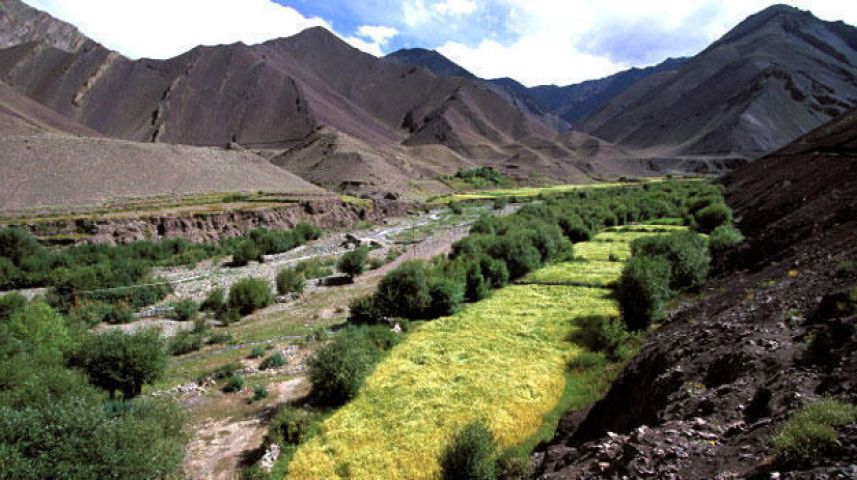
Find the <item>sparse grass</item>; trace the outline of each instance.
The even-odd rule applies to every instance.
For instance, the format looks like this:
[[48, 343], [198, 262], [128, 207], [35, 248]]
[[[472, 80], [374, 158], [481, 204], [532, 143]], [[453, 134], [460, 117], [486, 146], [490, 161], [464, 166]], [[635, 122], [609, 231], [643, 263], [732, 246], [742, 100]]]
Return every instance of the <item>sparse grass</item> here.
[[849, 424], [857, 420], [857, 406], [833, 399], [826, 398], [803, 406], [793, 414], [780, 431], [773, 438], [773, 447], [778, 460], [783, 463], [803, 464], [812, 462], [835, 447], [837, 443], [837, 429]]
[[528, 285], [507, 287], [489, 299], [470, 306], [458, 314], [426, 324], [411, 334], [377, 367], [356, 399], [335, 413], [322, 425], [320, 434], [298, 450], [289, 468], [291, 478], [335, 478], [344, 464], [355, 478], [434, 478], [439, 472], [437, 458], [455, 431], [475, 418], [485, 418], [503, 448], [517, 445], [542, 428], [545, 415], [553, 410], [565, 390], [565, 372], [568, 361], [582, 350], [564, 341], [575, 328], [571, 318], [589, 315], [616, 316], [618, 311], [607, 290], [579, 287]]

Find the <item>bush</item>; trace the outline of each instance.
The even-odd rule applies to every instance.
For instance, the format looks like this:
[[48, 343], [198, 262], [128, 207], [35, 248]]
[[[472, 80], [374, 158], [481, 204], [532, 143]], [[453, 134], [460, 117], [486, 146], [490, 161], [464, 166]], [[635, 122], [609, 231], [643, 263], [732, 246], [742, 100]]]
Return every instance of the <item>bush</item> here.
[[559, 225], [562, 230], [564, 235], [569, 238], [572, 242], [576, 243], [588, 241], [592, 238], [592, 233], [589, 228], [585, 225], [582, 219], [577, 215], [571, 215], [573, 216], [561, 218], [559, 221]]
[[477, 302], [487, 297], [490, 293], [490, 285], [486, 282], [480, 265], [475, 263], [472, 263], [467, 266], [465, 280], [464, 297], [471, 302]]
[[468, 424], [453, 437], [451, 442], [444, 450], [440, 459], [442, 477], [446, 480], [492, 480], [496, 478], [495, 458], [496, 454], [496, 442], [493, 435], [483, 421], [475, 421]]
[[337, 269], [341, 272], [349, 276], [353, 280], [365, 271], [369, 250], [364, 247], [360, 247], [348, 252], [341, 257], [337, 263]]
[[379, 358], [380, 352], [362, 336], [354, 332], [346, 330], [335, 337], [333, 341], [319, 350], [309, 362], [309, 378], [313, 386], [312, 393], [314, 399], [319, 405], [339, 406], [354, 398], [361, 386]]
[[231, 264], [234, 267], [242, 267], [247, 265], [252, 261], [257, 261], [261, 262], [262, 260], [263, 253], [254, 241], [248, 239], [239, 243], [233, 252], [233, 256]]
[[399, 316], [411, 319], [421, 318], [429, 307], [432, 300], [429, 282], [429, 273], [425, 262], [419, 261], [407, 261], [389, 273], [380, 281], [375, 298], [376, 307], [392, 316]]
[[147, 330], [131, 335], [116, 331], [86, 337], [74, 358], [74, 364], [80, 367], [87, 374], [91, 383], [109, 392], [111, 399], [115, 396], [115, 391], [120, 391], [126, 400], [140, 395], [143, 385], [158, 380], [164, 373], [167, 363], [167, 357], [164, 344], [157, 330]]
[[195, 317], [199, 309], [198, 304], [192, 300], [186, 299], [172, 304], [173, 311], [172, 318], [178, 321], [190, 321]]
[[572, 336], [573, 340], [592, 351], [605, 353], [611, 361], [622, 360], [626, 355], [625, 347], [629, 337], [624, 324], [621, 319], [602, 316], [581, 317], [576, 322], [578, 327]]
[[495, 210], [502, 210], [506, 208], [508, 204], [508, 200], [504, 197], [496, 197], [493, 201], [493, 207], [491, 207]]
[[293, 232], [295, 236], [299, 239], [301, 244], [311, 241], [319, 239], [323, 231], [314, 225], [305, 222], [301, 222], [294, 227]]
[[669, 286], [670, 282], [670, 267], [668, 262], [662, 257], [635, 256], [630, 259], [623, 270], [617, 291], [617, 295], [625, 324], [630, 331], [646, 330], [652, 322], [663, 319], [664, 315], [663, 307], [670, 294]]
[[186, 331], [182, 331], [170, 340], [168, 346], [168, 351], [170, 355], [177, 356], [200, 350], [204, 345], [204, 340], [202, 335]]
[[281, 352], [275, 352], [260, 363], [259, 368], [261, 370], [265, 370], [273, 368], [278, 368], [283, 366], [286, 364], [286, 360]]
[[260, 346], [254, 346], [251, 350], [250, 355], [249, 353], [248, 358], [253, 359], [262, 357], [265, 353], [265, 348]]
[[379, 258], [375, 257], [377, 258], [370, 258], [368, 264], [368, 269], [371, 270], [376, 270], [380, 268], [386, 264], [386, 263], [383, 258]]
[[230, 288], [228, 302], [229, 308], [236, 310], [242, 315], [248, 315], [259, 309], [266, 307], [271, 304], [273, 300], [269, 283], [262, 279], [248, 277], [238, 281]]
[[378, 307], [375, 298], [370, 295], [365, 297], [359, 297], [351, 301], [349, 308], [349, 314], [348, 321], [353, 324], [358, 325], [372, 325], [382, 322], [385, 316], [384, 312]]
[[430, 303], [428, 308], [424, 314], [430, 318], [435, 318], [454, 314], [458, 309], [464, 297], [464, 286], [459, 282], [453, 279], [441, 277], [431, 279], [429, 289]]
[[857, 406], [832, 399], [823, 399], [818, 401], [805, 405], [792, 415], [782, 428], [774, 437], [772, 443], [777, 459], [784, 464], [808, 465], [817, 463], [821, 457], [837, 447], [837, 429], [857, 420]]
[[481, 266], [482, 274], [489, 285], [493, 288], [503, 288], [509, 281], [509, 272], [506, 264], [502, 260], [492, 259], [484, 256], [481, 262]]
[[219, 312], [225, 308], [225, 293], [223, 289], [218, 287], [211, 290], [206, 297], [200, 306], [200, 311]]
[[522, 232], [516, 232], [512, 234], [499, 237], [490, 245], [488, 250], [490, 255], [494, 258], [502, 260], [506, 265], [511, 279], [517, 279], [538, 268], [541, 264], [541, 254], [530, 242], [526, 234]]
[[460, 203], [454, 201], [449, 203], [449, 208], [452, 213], [456, 215], [460, 215], [463, 213], [463, 209]]
[[317, 424], [319, 419], [318, 415], [306, 410], [289, 406], [282, 406], [276, 413], [271, 420], [268, 433], [268, 440], [283, 447], [298, 445], [308, 439]]
[[284, 295], [292, 293], [302, 293], [305, 287], [306, 281], [302, 273], [297, 272], [295, 269], [286, 268], [279, 271], [276, 278], [276, 284], [277, 290], [280, 295]]
[[0, 257], [0, 290], [12, 289], [23, 284], [24, 274], [10, 259], [4, 257]]
[[527, 480], [533, 478], [533, 473], [532, 462], [528, 455], [523, 455], [509, 448], [501, 454], [497, 460], [497, 478], [505, 480]]
[[243, 376], [236, 374], [231, 374], [227, 379], [226, 385], [222, 388], [224, 392], [229, 393], [239, 392], [243, 389], [245, 384], [245, 380]]
[[44, 247], [34, 236], [23, 230], [16, 228], [5, 228], [0, 230], [0, 257], [4, 257], [10, 260], [14, 265], [19, 266], [23, 265], [26, 260], [43, 253]]
[[207, 339], [206, 344], [211, 345], [223, 345], [231, 343], [235, 341], [234, 337], [230, 334], [225, 332], [219, 332], [212, 335]]
[[268, 397], [269, 393], [267, 389], [264, 385], [257, 385], [253, 387], [253, 397], [252, 401], [259, 401], [264, 399]]
[[744, 241], [744, 237], [738, 229], [731, 225], [722, 225], [715, 228], [711, 233], [708, 240], [709, 244], [709, 248], [713, 255], [719, 254], [726, 250], [734, 247], [740, 244]]
[[634, 256], [662, 256], [670, 263], [670, 287], [674, 290], [697, 289], [703, 284], [709, 272], [711, 259], [704, 238], [692, 232], [681, 232], [665, 236], [657, 236], [638, 239], [632, 243], [632, 251]]
[[216, 319], [220, 321], [224, 326], [227, 326], [239, 322], [241, 319], [241, 313], [237, 309], [231, 308], [225, 308], [217, 312]]
[[28, 301], [25, 297], [17, 293], [10, 293], [0, 297], [0, 323], [4, 322], [11, 318], [13, 314], [24, 309], [27, 305]]
[[698, 211], [695, 218], [699, 231], [703, 233], [709, 233], [718, 227], [724, 225], [728, 225], [732, 223], [733, 217], [732, 210], [724, 204], [715, 204]]
[[312, 279], [328, 277], [333, 275], [333, 271], [330, 260], [322, 260], [318, 258], [313, 258], [313, 259], [302, 261], [295, 268], [295, 270], [303, 275], [305, 279]]

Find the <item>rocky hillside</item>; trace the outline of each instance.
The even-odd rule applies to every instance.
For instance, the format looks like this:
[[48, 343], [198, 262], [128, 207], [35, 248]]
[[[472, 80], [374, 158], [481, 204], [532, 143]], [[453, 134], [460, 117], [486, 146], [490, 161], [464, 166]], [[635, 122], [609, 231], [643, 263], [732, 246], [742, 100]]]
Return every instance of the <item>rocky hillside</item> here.
[[[425, 69], [384, 61], [356, 50], [327, 30], [315, 27], [297, 35], [252, 46], [241, 44], [196, 48], [171, 60], [131, 60], [88, 39], [77, 49], [58, 49], [55, 41], [38, 38], [0, 50], [0, 79], [51, 109], [106, 136], [138, 142], [154, 142], [223, 147], [232, 142], [250, 148], [269, 151], [266, 156], [297, 152], [294, 148], [307, 143], [321, 126], [358, 141], [354, 150], [336, 149], [337, 154], [358, 160], [348, 169], [325, 180], [324, 184], [360, 184], [362, 192], [402, 187], [401, 182], [384, 183], [386, 177], [396, 180], [435, 176], [468, 166], [468, 162], [505, 168], [525, 176], [532, 173], [585, 182], [590, 172], [582, 172], [577, 165], [584, 158], [557, 142], [553, 126], [483, 83], [469, 79], [436, 75]], [[457, 165], [432, 163], [435, 146], [449, 150], [443, 157], [457, 160]], [[64, 31], [69, 27], [54, 19], [56, 26], [42, 28], [45, 32]], [[16, 0], [4, 0], [18, 12], [28, 9]], [[14, 22], [18, 15], [7, 22], [7, 31], [23, 28]], [[631, 163], [629, 173], [640, 173]]]
[[735, 171], [724, 180], [729, 203], [735, 208], [741, 230], [748, 236], [746, 244], [730, 254], [719, 275], [706, 286], [700, 298], [680, 308], [658, 329], [600, 402], [587, 411], [571, 413], [564, 418], [556, 438], [542, 455], [540, 478], [854, 478], [857, 473], [857, 428], [852, 424], [839, 433], [838, 446], [822, 453], [820, 459], [809, 464], [784, 464], [773, 458], [771, 440], [799, 406], [828, 395], [857, 402], [857, 337], [854, 326], [857, 315], [855, 299], [857, 247], [857, 111], [853, 111], [776, 153]]
[[833, 23], [821, 21], [810, 13], [779, 4], [749, 18], [672, 74], [649, 77], [617, 97], [599, 112], [591, 116], [579, 126], [583, 130], [611, 142], [642, 151], [646, 157], [733, 157], [753, 159], [779, 148], [828, 121], [857, 104], [857, 29], [840, 22]]

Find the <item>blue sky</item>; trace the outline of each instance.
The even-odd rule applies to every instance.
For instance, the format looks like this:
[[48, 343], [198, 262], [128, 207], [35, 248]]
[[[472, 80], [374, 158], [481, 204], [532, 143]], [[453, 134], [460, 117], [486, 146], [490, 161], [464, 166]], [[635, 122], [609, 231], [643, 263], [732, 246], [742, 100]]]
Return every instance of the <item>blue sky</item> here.
[[[242, 41], [249, 44], [291, 35], [311, 26], [324, 26], [360, 50], [379, 56], [404, 47], [434, 48], [479, 76], [489, 78], [509, 76], [528, 85], [576, 83], [588, 79], [599, 78], [635, 66], [649, 66], [670, 57], [694, 55], [749, 15], [777, 2], [766, 0], [702, 0], [678, 2], [671, 0], [148, 0], [23, 0], [79, 27], [85, 34], [129, 57], [171, 58], [199, 44], [212, 45]], [[784, 2], [812, 11], [821, 18], [857, 24], [857, 2], [850, 0], [791, 0]]]

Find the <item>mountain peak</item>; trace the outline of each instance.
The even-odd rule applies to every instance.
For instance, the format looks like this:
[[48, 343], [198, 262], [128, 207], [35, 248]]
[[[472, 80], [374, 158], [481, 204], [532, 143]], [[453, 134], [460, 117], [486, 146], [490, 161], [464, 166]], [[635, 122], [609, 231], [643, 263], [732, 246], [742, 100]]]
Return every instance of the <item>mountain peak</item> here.
[[28, 42], [40, 42], [59, 49], [70, 52], [77, 52], [89, 39], [85, 36], [74, 26], [53, 17], [18, 0], [0, 0], [0, 49]]
[[431, 50], [422, 48], [411, 48], [409, 49], [400, 49], [384, 57], [384, 59], [395, 63], [420, 66], [439, 76], [447, 76], [460, 77], [470, 79], [478, 78], [472, 73], [454, 62], [435, 50]]

